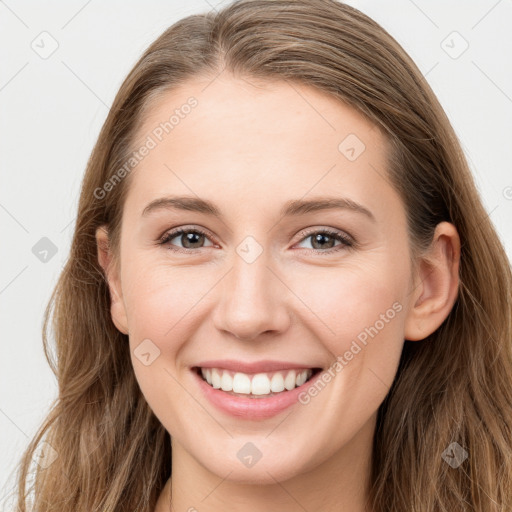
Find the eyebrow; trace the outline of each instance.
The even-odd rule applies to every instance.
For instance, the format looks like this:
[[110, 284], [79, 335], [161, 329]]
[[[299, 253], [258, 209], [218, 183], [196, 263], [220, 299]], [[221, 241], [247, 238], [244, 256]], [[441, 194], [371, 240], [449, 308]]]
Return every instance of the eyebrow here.
[[[332, 197], [320, 197], [307, 200], [300, 199], [287, 201], [281, 210], [280, 217], [298, 216], [313, 212], [331, 209], [342, 209], [356, 212], [364, 215], [374, 222], [376, 222], [375, 217], [371, 211], [362, 205], [348, 198]], [[151, 213], [160, 210], [168, 210], [172, 209], [197, 212], [222, 219], [223, 215], [218, 207], [210, 201], [196, 197], [190, 196], [167, 196], [151, 201], [144, 209], [142, 213], [142, 217], [148, 216]]]

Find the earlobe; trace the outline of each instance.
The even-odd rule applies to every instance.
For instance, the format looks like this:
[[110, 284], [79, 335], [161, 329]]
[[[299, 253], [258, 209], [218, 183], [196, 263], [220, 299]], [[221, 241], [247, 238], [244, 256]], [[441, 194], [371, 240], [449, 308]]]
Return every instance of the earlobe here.
[[118, 273], [118, 267], [114, 263], [113, 255], [110, 249], [107, 226], [103, 225], [96, 229], [96, 236], [98, 256], [98, 261], [103, 270], [109, 288], [111, 300], [111, 314], [112, 320], [118, 330], [124, 334], [128, 334], [127, 317], [122, 294], [121, 285]]
[[409, 311], [406, 320], [404, 338], [411, 341], [423, 340], [435, 331], [444, 321], [448, 316], [457, 298], [459, 283], [460, 239], [454, 224], [442, 222], [437, 225], [429, 252], [419, 260], [417, 280], [411, 295], [412, 306]]

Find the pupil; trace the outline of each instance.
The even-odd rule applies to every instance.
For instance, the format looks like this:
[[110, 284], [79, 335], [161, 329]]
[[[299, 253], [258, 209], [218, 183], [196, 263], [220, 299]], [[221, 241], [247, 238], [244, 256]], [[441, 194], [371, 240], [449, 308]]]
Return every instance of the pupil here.
[[315, 244], [319, 243], [320, 244], [319, 247], [321, 248], [325, 248], [327, 244], [323, 243], [321, 243], [321, 240], [326, 238], [331, 240], [330, 241], [332, 242], [333, 240], [329, 235], [323, 234], [317, 234], [314, 238], [313, 247], [315, 247]]
[[[183, 245], [187, 248], [191, 248], [186, 246], [190, 243], [194, 244], [198, 244], [197, 243], [202, 241], [202, 239], [205, 236], [199, 233], [187, 233], [184, 235], [187, 242]], [[194, 238], [199, 238], [199, 240], [194, 240]]]

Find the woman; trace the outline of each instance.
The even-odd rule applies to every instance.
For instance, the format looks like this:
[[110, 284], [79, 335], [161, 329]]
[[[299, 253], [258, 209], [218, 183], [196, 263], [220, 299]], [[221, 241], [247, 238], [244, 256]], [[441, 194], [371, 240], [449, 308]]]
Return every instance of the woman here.
[[461, 510], [505, 512], [512, 501], [512, 434], [511, 267], [476, 189], [463, 152], [445, 113], [415, 64], [385, 30], [358, 10], [332, 0], [241, 0], [212, 15], [190, 16], [173, 25], [149, 47], [122, 85], [92, 153], [83, 182], [71, 254], [46, 313], [45, 334], [52, 304], [60, 397], [21, 461], [19, 510], [26, 510], [25, 486], [33, 455], [43, 443], [46, 460], [36, 466], [33, 500], [36, 511], [257, 511], [340, 510], [382, 512]]

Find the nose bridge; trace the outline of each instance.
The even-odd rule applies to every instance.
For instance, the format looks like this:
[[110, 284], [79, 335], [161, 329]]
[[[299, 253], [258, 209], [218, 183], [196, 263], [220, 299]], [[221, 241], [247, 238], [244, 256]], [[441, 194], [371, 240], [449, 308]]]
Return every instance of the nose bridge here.
[[216, 318], [217, 328], [230, 332], [238, 338], [253, 339], [268, 331], [278, 331], [286, 328], [288, 317], [284, 300], [284, 286], [276, 277], [271, 270], [273, 266], [270, 251], [265, 249], [254, 237], [246, 237], [235, 249], [231, 259], [232, 265], [231, 270], [224, 280], [220, 301]]

